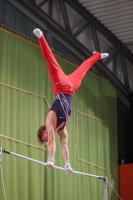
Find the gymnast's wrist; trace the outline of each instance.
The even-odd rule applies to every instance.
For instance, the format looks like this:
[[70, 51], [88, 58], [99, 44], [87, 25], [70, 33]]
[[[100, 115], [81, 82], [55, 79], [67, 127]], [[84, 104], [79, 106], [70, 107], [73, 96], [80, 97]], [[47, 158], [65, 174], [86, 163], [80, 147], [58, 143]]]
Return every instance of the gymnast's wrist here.
[[54, 158], [48, 158], [47, 161], [48, 163], [48, 161], [55, 162]]
[[65, 166], [65, 169], [69, 169], [71, 167], [70, 163], [66, 164], [65, 164], [64, 168]]

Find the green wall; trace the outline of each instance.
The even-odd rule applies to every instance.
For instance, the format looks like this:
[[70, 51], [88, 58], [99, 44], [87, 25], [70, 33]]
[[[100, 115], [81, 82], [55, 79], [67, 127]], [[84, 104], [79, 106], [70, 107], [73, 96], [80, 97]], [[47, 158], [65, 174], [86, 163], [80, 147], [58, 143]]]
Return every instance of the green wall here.
[[[0, 146], [10, 151], [41, 161], [46, 162], [47, 158], [47, 150], [46, 146], [40, 147], [37, 142], [36, 133], [38, 128], [45, 123], [45, 119], [48, 109], [47, 100], [50, 106], [54, 99], [51, 88], [51, 82], [50, 82], [45, 62], [38, 47], [12, 35], [1, 29], [0, 32], [0, 117]], [[67, 127], [69, 139], [70, 162], [74, 170], [96, 175], [107, 176], [109, 180], [118, 191], [117, 156], [117, 143], [116, 100], [116, 90], [107, 80], [100, 78], [88, 72], [79, 88], [76, 92], [73, 98], [73, 111]], [[7, 199], [22, 200], [36, 199], [59, 200], [66, 200], [70, 199], [75, 200], [86, 199], [103, 199], [102, 189], [103, 185], [103, 181], [89, 177], [73, 174], [68, 176], [62, 171], [54, 169], [48, 170], [44, 167], [38, 164], [9, 155], [3, 154], [2, 166]], [[57, 145], [55, 159], [55, 165], [63, 167], [64, 164], [58, 135], [56, 141]], [[69, 74], [77, 67], [60, 58], [56, 57], [65, 74]], [[113, 200], [117, 199], [115, 193], [108, 187], [109, 199]], [[106, 170], [89, 165], [84, 162], [78, 161], [79, 158], [86, 161], [106, 169]], [[2, 180], [0, 176], [0, 199], [4, 199], [2, 187]]]

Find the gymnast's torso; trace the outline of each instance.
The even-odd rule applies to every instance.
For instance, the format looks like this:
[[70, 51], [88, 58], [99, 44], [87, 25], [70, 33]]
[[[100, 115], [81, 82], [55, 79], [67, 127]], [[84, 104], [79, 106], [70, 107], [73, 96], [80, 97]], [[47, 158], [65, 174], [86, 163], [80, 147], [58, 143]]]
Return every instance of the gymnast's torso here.
[[[52, 106], [49, 111], [54, 111], [57, 117], [57, 122], [56, 127], [58, 130], [62, 130], [63, 130], [63, 129], [68, 121], [69, 120], [72, 109], [72, 95], [66, 94], [60, 93], [62, 94], [56, 94], [55, 96], [55, 100], [52, 105]], [[58, 127], [62, 124], [63, 124], [62, 127], [61, 127], [58, 129]]]

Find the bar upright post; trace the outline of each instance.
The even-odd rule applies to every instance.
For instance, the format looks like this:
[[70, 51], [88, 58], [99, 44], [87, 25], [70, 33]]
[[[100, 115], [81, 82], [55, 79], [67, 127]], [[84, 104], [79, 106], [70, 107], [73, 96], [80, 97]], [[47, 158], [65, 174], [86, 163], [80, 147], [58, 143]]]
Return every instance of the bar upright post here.
[[104, 200], [108, 200], [108, 194], [107, 190], [108, 186], [108, 180], [106, 176], [103, 180], [104, 182], [103, 186]]

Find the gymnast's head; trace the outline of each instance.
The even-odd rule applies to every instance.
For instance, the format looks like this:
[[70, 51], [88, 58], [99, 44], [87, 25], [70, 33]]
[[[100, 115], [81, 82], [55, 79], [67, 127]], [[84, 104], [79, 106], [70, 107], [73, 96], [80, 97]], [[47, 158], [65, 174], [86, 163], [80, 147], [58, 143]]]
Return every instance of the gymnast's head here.
[[38, 129], [37, 134], [38, 141], [41, 145], [42, 144], [46, 142], [48, 142], [48, 134], [46, 130], [46, 126], [44, 125], [42, 126]]

